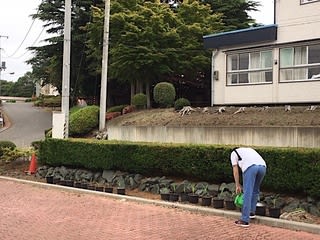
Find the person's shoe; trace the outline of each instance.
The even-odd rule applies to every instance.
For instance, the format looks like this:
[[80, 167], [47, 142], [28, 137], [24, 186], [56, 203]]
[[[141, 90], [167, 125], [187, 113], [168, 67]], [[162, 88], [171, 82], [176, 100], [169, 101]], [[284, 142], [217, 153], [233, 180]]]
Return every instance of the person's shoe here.
[[243, 227], [247, 228], [245, 227], [249, 227], [249, 223], [241, 220], [237, 220], [236, 222], [235, 220], [235, 224], [238, 226]]
[[250, 219], [255, 219], [256, 217], [257, 216], [253, 213], [250, 213], [250, 217], [249, 215]]

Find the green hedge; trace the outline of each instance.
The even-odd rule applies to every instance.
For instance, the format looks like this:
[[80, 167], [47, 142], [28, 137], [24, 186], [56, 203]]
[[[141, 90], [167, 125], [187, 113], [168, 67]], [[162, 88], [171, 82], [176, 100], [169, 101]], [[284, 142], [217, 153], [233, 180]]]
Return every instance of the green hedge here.
[[[73, 167], [79, 167], [94, 170], [112, 169], [142, 174], [148, 176], [153, 175], [160, 176], [164, 175], [215, 183], [219, 183], [233, 181], [232, 169], [229, 157], [231, 150], [234, 146], [203, 145], [173, 144], [140, 143], [117, 141], [105, 141], [78, 139], [69, 139], [65, 140], [55, 139], [47, 139], [40, 143], [39, 160], [42, 164], [57, 166], [63, 165]], [[320, 198], [320, 149], [274, 148], [256, 148], [265, 159], [267, 163], [267, 174], [262, 186], [263, 190], [285, 193], [305, 194], [313, 197]]]
[[117, 105], [119, 106], [114, 106], [107, 109], [107, 113], [114, 112], [122, 112], [123, 108], [124, 108], [129, 105]]
[[51, 107], [60, 107], [61, 105], [61, 96], [43, 96], [39, 98], [34, 102], [34, 106]]

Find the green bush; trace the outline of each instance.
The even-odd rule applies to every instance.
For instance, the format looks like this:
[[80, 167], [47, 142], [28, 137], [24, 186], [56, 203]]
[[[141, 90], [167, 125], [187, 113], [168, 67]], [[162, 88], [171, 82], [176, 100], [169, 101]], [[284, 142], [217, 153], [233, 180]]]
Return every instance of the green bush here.
[[176, 97], [176, 92], [174, 87], [173, 84], [166, 82], [161, 82], [157, 84], [156, 85], [154, 88], [153, 96], [156, 103], [158, 103], [160, 107], [169, 107], [173, 106], [175, 97]]
[[60, 107], [61, 105], [61, 96], [41, 96], [43, 97], [39, 97], [34, 103], [34, 106], [51, 107]]
[[48, 107], [60, 107], [61, 105], [61, 96], [57, 96], [57, 97], [44, 98], [43, 106]]
[[8, 148], [12, 150], [16, 148], [16, 146], [13, 142], [9, 141], [0, 141], [0, 158], [3, 154], [3, 150], [4, 148]]
[[147, 103], [147, 99], [146, 95], [142, 93], [137, 93], [139, 94], [134, 95], [131, 100], [132, 106], [133, 104], [136, 108], [141, 109], [145, 108]]
[[123, 108], [127, 106], [128, 105], [117, 105], [119, 106], [114, 106], [107, 109], [108, 114], [110, 112], [122, 112]]
[[39, 106], [43, 106], [43, 100], [41, 99], [37, 99], [39, 100], [34, 101], [34, 106], [39, 107]]
[[18, 158], [23, 157], [27, 158], [27, 157], [31, 156], [34, 151], [35, 150], [29, 149], [25, 149], [13, 148], [15, 149], [7, 148], [3, 148], [3, 156], [1, 156], [1, 161], [4, 162], [8, 163], [14, 161]]
[[81, 109], [83, 107], [77, 106], [73, 106], [73, 107], [69, 109], [69, 114], [71, 115]]
[[[183, 144], [151, 143], [146, 143], [119, 141], [109, 141], [68, 138], [70, 139], [47, 139], [41, 142], [39, 151], [41, 162], [48, 165], [57, 166], [61, 165], [91, 169], [103, 169], [108, 170], [113, 169], [145, 175], [166, 176], [171, 176], [215, 183], [229, 182], [233, 181], [232, 169], [229, 158], [231, 150], [234, 146], [207, 145]], [[283, 148], [257, 147], [258, 152], [263, 156], [267, 164], [267, 173], [262, 185], [262, 189], [267, 191], [305, 195], [320, 199], [320, 183], [319, 179], [320, 171], [320, 149], [292, 148]]]
[[69, 135], [72, 136], [80, 136], [88, 133], [96, 127], [98, 126], [99, 122], [99, 108], [100, 107], [92, 105], [94, 106], [90, 106], [84, 107], [82, 108], [70, 115], [69, 122]]
[[176, 100], [174, 104], [175, 111], [176, 110], [180, 110], [184, 107], [186, 106], [190, 106], [191, 105], [189, 100], [185, 98], [180, 98]]

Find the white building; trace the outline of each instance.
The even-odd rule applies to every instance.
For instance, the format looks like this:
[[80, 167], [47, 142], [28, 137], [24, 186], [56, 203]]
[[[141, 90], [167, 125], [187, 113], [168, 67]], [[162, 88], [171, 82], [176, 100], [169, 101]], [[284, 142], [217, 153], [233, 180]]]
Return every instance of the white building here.
[[212, 49], [212, 72], [211, 105], [265, 104], [306, 103], [320, 103], [320, 0], [275, 0], [274, 13], [275, 18], [274, 24], [270, 25], [204, 36], [204, 42], [205, 48]]
[[57, 88], [50, 84], [47, 84], [43, 86], [39, 85], [41, 84], [36, 83], [36, 96], [39, 97], [40, 95], [51, 96], [56, 96], [60, 95]]

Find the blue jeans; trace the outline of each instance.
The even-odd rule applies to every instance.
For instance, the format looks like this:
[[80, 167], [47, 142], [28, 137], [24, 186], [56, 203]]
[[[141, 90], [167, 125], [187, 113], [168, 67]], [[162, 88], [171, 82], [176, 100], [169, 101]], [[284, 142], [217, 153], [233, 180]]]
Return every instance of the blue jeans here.
[[250, 213], [255, 213], [256, 209], [256, 206], [258, 199], [260, 191], [260, 186], [264, 177], [266, 173], [266, 167], [261, 165], [251, 165], [243, 174], [243, 189], [244, 199], [242, 209], [242, 213], [241, 220], [247, 222], [249, 222], [250, 218]]

